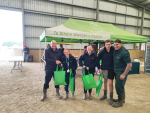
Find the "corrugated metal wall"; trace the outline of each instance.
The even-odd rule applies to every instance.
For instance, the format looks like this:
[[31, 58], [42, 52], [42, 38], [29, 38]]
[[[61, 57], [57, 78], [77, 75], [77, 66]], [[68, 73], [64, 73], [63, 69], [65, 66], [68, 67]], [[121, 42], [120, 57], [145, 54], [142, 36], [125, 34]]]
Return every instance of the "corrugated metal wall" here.
[[[41, 35], [45, 28], [49, 27], [53, 27], [61, 24], [65, 22], [68, 18], [72, 17], [73, 18], [77, 18], [87, 20], [95, 20], [96, 18], [96, 6], [97, 0], [52, 0], [48, 1], [40, 0], [24, 0], [24, 15], [25, 33], [26, 45], [31, 48], [39, 48], [39, 38], [37, 38]], [[108, 1], [103, 1], [99, 0], [99, 21], [102, 22], [107, 22], [111, 23], [120, 28], [127, 31], [132, 32], [130, 33], [140, 34], [140, 30], [141, 22], [142, 11], [134, 7], [127, 5], [112, 3]], [[0, 7], [13, 8], [21, 9], [21, 1], [23, 0], [0, 0]], [[148, 13], [146, 12], [144, 16], [145, 18], [144, 22], [143, 35], [145, 35], [150, 36], [150, 12]], [[67, 48], [74, 49], [78, 49], [81, 47], [77, 44], [68, 46], [66, 46]], [[42, 47], [45, 48], [45, 43], [41, 43]], [[132, 46], [129, 48], [131, 49], [134, 47]], [[82, 49], [84, 45], [85, 44], [82, 44]], [[138, 17], [139, 14], [139, 19]]]

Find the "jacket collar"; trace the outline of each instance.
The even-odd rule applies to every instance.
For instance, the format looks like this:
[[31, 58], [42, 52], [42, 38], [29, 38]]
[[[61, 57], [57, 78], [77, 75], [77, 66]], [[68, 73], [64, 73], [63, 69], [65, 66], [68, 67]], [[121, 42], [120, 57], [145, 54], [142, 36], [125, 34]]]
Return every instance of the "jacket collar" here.
[[58, 51], [57, 47], [55, 51], [51, 48], [48, 48], [53, 52], [58, 52]]
[[87, 52], [83, 54], [90, 56], [94, 54], [92, 51], [91, 55], [87, 54], [89, 53]]

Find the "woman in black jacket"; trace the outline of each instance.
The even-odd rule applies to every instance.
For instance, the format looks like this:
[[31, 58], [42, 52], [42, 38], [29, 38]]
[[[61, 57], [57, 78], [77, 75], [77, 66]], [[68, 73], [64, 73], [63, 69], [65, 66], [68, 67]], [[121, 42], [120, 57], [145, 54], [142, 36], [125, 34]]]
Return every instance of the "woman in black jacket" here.
[[[87, 53], [84, 53], [84, 54], [80, 56], [79, 61], [79, 65], [83, 67], [84, 69], [85, 67], [85, 75], [89, 74], [88, 73], [89, 70], [89, 73], [93, 74], [94, 77], [95, 69], [95, 68], [97, 64], [97, 58], [96, 54], [92, 52], [93, 50], [93, 49], [91, 45], [88, 45], [87, 49]], [[84, 87], [84, 94], [83, 99], [85, 100], [87, 97], [87, 90], [86, 92]], [[91, 100], [92, 99], [91, 95], [92, 89], [90, 89], [89, 92], [89, 99]]]
[[[66, 100], [68, 97], [69, 90], [68, 89], [69, 83], [70, 69], [72, 70], [73, 76], [74, 78], [75, 76], [77, 67], [77, 63], [76, 59], [72, 56], [69, 50], [70, 49], [65, 49], [64, 51], [65, 57], [64, 55], [62, 61], [64, 69], [66, 72], [66, 77], [65, 82], [66, 80], [67, 85], [64, 86], [64, 88], [66, 92], [66, 94], [64, 98]], [[75, 90], [75, 77], [74, 79], [74, 92]], [[74, 94], [72, 94], [72, 98], [74, 101], [75, 97], [74, 99]]]

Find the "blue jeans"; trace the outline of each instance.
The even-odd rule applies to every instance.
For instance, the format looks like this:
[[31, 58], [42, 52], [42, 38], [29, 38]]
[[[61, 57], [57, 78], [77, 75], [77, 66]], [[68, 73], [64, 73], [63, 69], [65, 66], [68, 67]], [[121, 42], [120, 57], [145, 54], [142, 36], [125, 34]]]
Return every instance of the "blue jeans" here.
[[26, 57], [27, 61], [28, 61], [29, 54], [24, 53], [24, 62]]

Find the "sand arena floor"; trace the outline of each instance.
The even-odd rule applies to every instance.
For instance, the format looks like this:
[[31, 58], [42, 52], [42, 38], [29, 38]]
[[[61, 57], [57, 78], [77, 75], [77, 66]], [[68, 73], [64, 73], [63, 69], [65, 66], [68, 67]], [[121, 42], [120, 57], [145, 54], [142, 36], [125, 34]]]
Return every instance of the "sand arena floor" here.
[[[42, 95], [42, 91], [44, 80], [44, 72], [42, 68], [40, 71], [40, 64], [38, 63], [23, 63], [23, 67], [22, 68], [23, 72], [18, 71], [14, 71], [11, 74], [11, 70], [13, 66], [13, 63], [7, 62], [2, 62], [1, 60], [0, 65], [0, 113], [150, 113], [150, 74], [143, 74], [143, 68], [141, 68], [141, 74], [129, 75], [126, 84], [125, 89], [126, 87], [126, 103], [122, 106], [124, 107], [116, 108], [111, 107], [108, 103], [108, 97], [105, 101], [100, 101], [99, 98], [103, 93], [103, 89], [101, 89], [99, 97], [96, 97], [96, 91], [94, 88], [92, 93], [93, 99], [94, 100], [88, 100], [90, 99], [84, 100], [82, 99], [83, 95], [83, 86], [81, 78], [81, 70], [77, 70], [76, 81], [76, 89], [75, 94], [76, 100], [73, 100], [70, 98], [66, 100], [62, 99], [58, 99], [55, 95], [54, 81], [52, 80], [50, 83], [50, 88], [48, 89], [47, 96], [48, 96], [46, 100], [44, 101], [40, 101], [40, 99]], [[63, 97], [65, 96], [65, 92], [63, 86], [60, 86], [60, 93]], [[116, 92], [114, 86], [114, 98], [117, 98]], [[97, 82], [98, 75], [95, 75], [95, 79]]]

